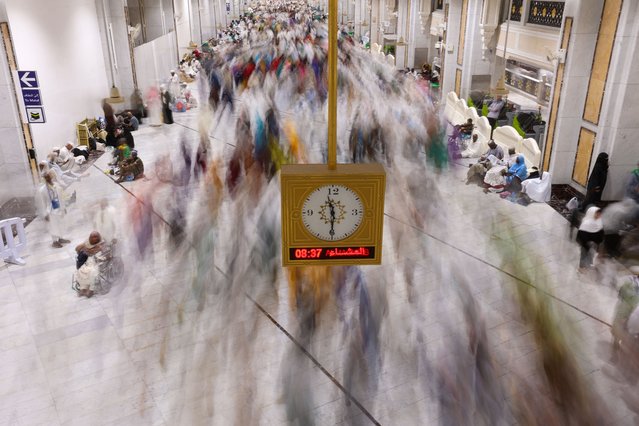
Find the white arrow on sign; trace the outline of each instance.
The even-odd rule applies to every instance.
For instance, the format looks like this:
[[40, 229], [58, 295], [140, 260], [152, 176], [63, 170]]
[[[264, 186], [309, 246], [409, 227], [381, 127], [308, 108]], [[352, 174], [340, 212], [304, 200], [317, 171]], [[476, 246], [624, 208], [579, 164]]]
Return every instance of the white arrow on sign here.
[[25, 73], [20, 79], [26, 86], [30, 87], [34, 87], [35, 86], [30, 83], [37, 81], [35, 77], [30, 77], [30, 73]]

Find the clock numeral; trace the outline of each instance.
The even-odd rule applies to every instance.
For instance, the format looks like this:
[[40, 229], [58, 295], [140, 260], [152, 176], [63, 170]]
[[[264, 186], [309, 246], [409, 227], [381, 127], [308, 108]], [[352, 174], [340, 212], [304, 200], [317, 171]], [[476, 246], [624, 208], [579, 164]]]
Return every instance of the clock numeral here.
[[328, 190], [328, 195], [338, 195], [339, 193], [339, 188], [333, 188], [329, 187]]
[[352, 209], [352, 215], [356, 216], [361, 214], [362, 213], [361, 210], [356, 209]]
[[314, 212], [313, 211], [312, 209], [308, 209], [302, 213], [304, 214], [302, 215], [311, 216], [312, 216]]

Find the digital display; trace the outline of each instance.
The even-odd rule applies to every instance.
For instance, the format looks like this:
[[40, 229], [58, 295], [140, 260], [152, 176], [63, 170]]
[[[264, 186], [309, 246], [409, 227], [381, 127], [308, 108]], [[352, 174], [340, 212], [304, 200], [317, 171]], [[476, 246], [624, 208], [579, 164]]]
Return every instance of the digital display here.
[[375, 246], [356, 246], [354, 247], [307, 247], [289, 248], [289, 256], [291, 260], [302, 260], [353, 259], [375, 259]]

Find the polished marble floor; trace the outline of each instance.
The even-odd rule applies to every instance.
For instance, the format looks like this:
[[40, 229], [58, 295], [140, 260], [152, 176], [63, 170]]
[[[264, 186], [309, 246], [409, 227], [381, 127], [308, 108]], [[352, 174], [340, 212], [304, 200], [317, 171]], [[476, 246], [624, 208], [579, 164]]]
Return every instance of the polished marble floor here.
[[[143, 126], [134, 134], [138, 151], [147, 165], [147, 179], [119, 185], [104, 173], [109, 155], [102, 155], [83, 180], [73, 185], [78, 201], [69, 211], [71, 244], [54, 250], [40, 218], [28, 226], [27, 266], [0, 265], [0, 424], [155, 425], [270, 425], [295, 424], [289, 413], [295, 395], [306, 395], [298, 405], [307, 408], [309, 418], [296, 424], [356, 424], [415, 425], [437, 424], [441, 416], [431, 366], [445, 366], [453, 350], [452, 337], [464, 327], [458, 284], [463, 281], [481, 313], [495, 364], [495, 377], [505, 388], [516, 387], [523, 377], [530, 383], [543, 379], [530, 324], [523, 320], [514, 302], [516, 286], [526, 283], [550, 298], [558, 329], [565, 335], [585, 383], [602, 398], [609, 411], [609, 424], [630, 425], [639, 423], [638, 415], [621, 397], [639, 389], [616, 378], [610, 362], [610, 328], [617, 293], [609, 278], [628, 273], [616, 264], [605, 265], [607, 278], [577, 273], [578, 246], [568, 238], [567, 221], [546, 204], [517, 205], [463, 183], [466, 170], [460, 165], [431, 178], [430, 200], [414, 200], [417, 206], [430, 212], [423, 229], [411, 225], [405, 211], [411, 197], [396, 180], [401, 166], [389, 169], [389, 189], [386, 204], [383, 265], [362, 268], [368, 282], [386, 306], [380, 334], [382, 360], [375, 385], [349, 385], [348, 324], [337, 319], [357, 310], [357, 297], [323, 309], [313, 340], [302, 344], [283, 272], [276, 290], [268, 293], [245, 285], [232, 302], [209, 297], [202, 311], [192, 294], [193, 254], [176, 252], [169, 243], [164, 223], [170, 211], [172, 188], [156, 180], [153, 163], [163, 154], [178, 152], [180, 140], [197, 143], [198, 109], [175, 115], [176, 124], [156, 127]], [[70, 287], [74, 263], [74, 246], [88, 236], [98, 201], [106, 197], [126, 222], [129, 206], [148, 191], [154, 192], [154, 236], [152, 253], [143, 260], [127, 262], [126, 280], [106, 295], [79, 299]], [[214, 260], [221, 277], [231, 261], [225, 257], [224, 227], [233, 223], [232, 212], [222, 207]], [[227, 158], [233, 147], [232, 129], [223, 122], [211, 132], [212, 151]], [[120, 231], [125, 259], [136, 259], [127, 244], [132, 232], [124, 225]], [[518, 423], [511, 412], [503, 424]], [[407, 269], [414, 286], [407, 285]]]

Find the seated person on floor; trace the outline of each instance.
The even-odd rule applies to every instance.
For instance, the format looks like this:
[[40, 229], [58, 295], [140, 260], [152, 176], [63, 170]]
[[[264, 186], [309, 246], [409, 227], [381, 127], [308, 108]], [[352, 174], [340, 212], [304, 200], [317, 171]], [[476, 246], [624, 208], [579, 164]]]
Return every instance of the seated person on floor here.
[[111, 163], [108, 164], [111, 166], [117, 166], [123, 162], [126, 159], [130, 158], [132, 149], [128, 145], [125, 138], [120, 138], [117, 148], [113, 152], [113, 159]]
[[483, 182], [484, 177], [487, 171], [500, 160], [504, 157], [503, 149], [494, 142], [496, 141], [492, 140], [488, 144], [489, 148], [488, 151], [481, 156], [478, 163], [469, 166], [469, 170], [467, 174], [467, 184], [474, 182], [479, 183]]
[[459, 125], [459, 128], [462, 138], [470, 138], [474, 129], [473, 120], [469, 118], [466, 123]]
[[131, 150], [131, 157], [124, 160], [120, 163], [119, 175], [118, 182], [127, 181], [132, 181], [136, 179], [144, 174], [144, 167], [143, 163], [136, 150]]
[[71, 171], [76, 164], [75, 158], [67, 146], [60, 148], [55, 146], [52, 151], [55, 155], [55, 160], [56, 164], [60, 167], [63, 172]]
[[[71, 142], [67, 142], [65, 146], [66, 150], [68, 150], [75, 158], [77, 164], [81, 164], [89, 159], [89, 154], [88, 150], [86, 146], [79, 146], [75, 147]], [[85, 160], [81, 160], [81, 156]]]
[[473, 133], [471, 141], [469, 141], [465, 150], [461, 152], [461, 158], [470, 158], [479, 157], [480, 155], [481, 144], [478, 140], [478, 135]]
[[49, 164], [45, 161], [41, 161], [38, 165], [41, 178], [44, 180], [44, 176], [47, 174], [51, 174], [53, 180], [61, 185], [64, 190], [72, 183], [80, 178], [74, 178], [67, 176], [65, 176], [62, 172], [58, 172], [59, 168], [55, 170], [49, 167]]
[[52, 152], [47, 155], [47, 164], [49, 169], [54, 171], [59, 182], [64, 185], [68, 185], [73, 182], [80, 179], [81, 175], [70, 170], [66, 171], [63, 171], [56, 162], [57, 154]]
[[516, 162], [508, 170], [508, 172], [504, 172], [505, 176], [506, 185], [503, 191], [500, 193], [503, 199], [511, 195], [518, 194], [522, 191], [522, 182], [528, 177], [528, 173], [524, 156], [520, 154], [517, 157]]
[[515, 162], [508, 170], [505, 174], [506, 178], [506, 183], [509, 184], [513, 181], [515, 176], [519, 177], [520, 181], [524, 181], [527, 178], [528, 174], [527, 168], [525, 162], [525, 157], [520, 154], [516, 158]]
[[128, 146], [132, 149], [135, 147], [134, 143], [134, 139], [130, 131], [126, 130], [123, 126], [118, 126], [113, 133], [109, 133], [106, 140], [105, 145], [110, 146], [117, 147], [120, 143], [120, 138], [125, 138]]
[[138, 130], [139, 126], [139, 122], [137, 118], [130, 111], [126, 113], [123, 124], [124, 128], [130, 132]]
[[506, 183], [505, 174], [508, 169], [516, 163], [517, 157], [514, 146], [508, 149], [508, 154], [504, 156], [504, 158], [493, 163], [493, 166], [486, 173], [484, 179], [484, 183], [492, 187], [503, 187]]
[[100, 279], [100, 268], [107, 260], [105, 256], [101, 256], [104, 248], [104, 243], [99, 233], [95, 231], [90, 234], [87, 241], [83, 242], [75, 248], [77, 254], [76, 267], [76, 271], [74, 274], [74, 281], [78, 284], [73, 286], [78, 290], [78, 296], [85, 296], [89, 298], [93, 296]]

